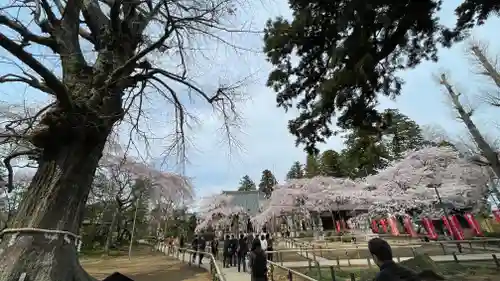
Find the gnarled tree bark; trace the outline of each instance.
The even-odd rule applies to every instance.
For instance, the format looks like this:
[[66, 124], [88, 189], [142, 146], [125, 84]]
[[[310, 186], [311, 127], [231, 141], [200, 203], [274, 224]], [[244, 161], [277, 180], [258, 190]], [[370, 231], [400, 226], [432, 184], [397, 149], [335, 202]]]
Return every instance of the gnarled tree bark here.
[[[93, 177], [107, 137], [103, 135], [100, 139], [91, 142], [75, 141], [56, 147], [51, 151], [44, 153], [39, 161], [39, 167], [31, 183], [14, 221], [13, 228], [34, 228], [63, 230], [78, 234], [82, 219], [86, 201], [89, 194]], [[93, 279], [80, 266], [76, 252], [75, 239], [69, 236], [34, 232], [6, 233], [0, 245], [0, 280], [10, 281], [19, 280], [21, 275], [26, 275], [26, 280], [40, 281], [57, 280], [89, 280]]]

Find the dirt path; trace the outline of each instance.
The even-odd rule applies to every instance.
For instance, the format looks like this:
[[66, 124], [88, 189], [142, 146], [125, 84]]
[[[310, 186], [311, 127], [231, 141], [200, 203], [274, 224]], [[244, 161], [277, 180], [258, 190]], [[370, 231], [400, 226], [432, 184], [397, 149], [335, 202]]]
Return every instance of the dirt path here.
[[99, 280], [101, 280], [115, 272], [119, 272], [137, 281], [207, 281], [211, 279], [209, 274], [206, 270], [195, 267], [191, 267], [177, 260], [165, 256], [159, 253], [148, 252], [135, 255], [130, 261], [127, 256], [107, 258], [82, 258], [80, 262], [87, 272]]

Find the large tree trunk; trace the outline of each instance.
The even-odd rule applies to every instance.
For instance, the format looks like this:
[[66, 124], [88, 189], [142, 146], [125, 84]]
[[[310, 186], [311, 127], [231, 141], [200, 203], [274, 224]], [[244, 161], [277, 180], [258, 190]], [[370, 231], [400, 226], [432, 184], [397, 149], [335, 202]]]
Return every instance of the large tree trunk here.
[[[93, 140], [89, 143], [73, 141], [66, 145], [56, 145], [50, 149], [46, 149], [39, 161], [39, 166], [13, 223], [12, 228], [34, 228], [58, 230], [63, 230], [78, 234], [83, 216], [85, 205], [98, 162], [101, 157], [106, 138], [102, 136], [101, 140]], [[15, 233], [5, 234], [0, 245], [0, 281], [14, 281], [21, 280], [19, 276], [26, 275], [24, 280], [35, 281], [76, 281], [93, 279], [81, 267], [78, 260], [74, 239], [68, 236], [30, 232]]]

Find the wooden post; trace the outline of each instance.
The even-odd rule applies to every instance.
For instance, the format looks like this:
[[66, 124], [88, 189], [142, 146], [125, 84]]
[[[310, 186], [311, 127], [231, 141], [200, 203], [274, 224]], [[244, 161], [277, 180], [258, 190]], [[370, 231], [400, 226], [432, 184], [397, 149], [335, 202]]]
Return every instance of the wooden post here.
[[457, 256], [455, 252], [453, 252], [453, 257], [455, 262], [458, 263], [459, 262]]
[[292, 281], [293, 277], [291, 270], [288, 270], [288, 280], [291, 281]]
[[411, 247], [412, 252], [414, 257], [417, 255], [416, 251], [414, 247]]
[[336, 259], [337, 267], [340, 268], [340, 260], [338, 256], [336, 256]]
[[310, 273], [312, 270], [312, 266], [310, 258], [308, 261], [308, 267]]
[[440, 245], [442, 249], [444, 255], [446, 255], [446, 252], [445, 247], [443, 243], [440, 243]]
[[367, 261], [367, 263], [370, 269], [372, 268], [372, 266], [370, 258], [368, 256]]
[[280, 261], [281, 261], [281, 265], [283, 266], [283, 253], [282, 252], [278, 252]]
[[322, 280], [322, 275], [321, 268], [319, 262], [316, 262], [316, 266], [318, 270], [318, 278], [319, 276], [318, 280]]
[[312, 250], [313, 260], [316, 261], [315, 247], [316, 246], [312, 245]]
[[336, 281], [335, 271], [333, 266], [330, 266], [330, 270], [331, 276], [332, 281]]
[[321, 258], [323, 256], [322, 249], [321, 245], [320, 247], [319, 245], [319, 250]]
[[354, 273], [350, 273], [350, 279], [351, 281], [355, 281], [355, 277]]
[[469, 242], [470, 250], [472, 254], [474, 252], [473, 247], [471, 242]]
[[494, 254], [492, 254], [492, 257], [498, 269], [499, 267], [500, 269], [500, 263], [496, 255]]

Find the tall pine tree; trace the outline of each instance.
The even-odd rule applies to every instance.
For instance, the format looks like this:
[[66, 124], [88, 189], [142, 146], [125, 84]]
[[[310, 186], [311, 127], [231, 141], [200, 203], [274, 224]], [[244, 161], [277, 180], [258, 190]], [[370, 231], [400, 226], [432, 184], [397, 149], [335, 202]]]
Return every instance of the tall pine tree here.
[[239, 185], [238, 191], [249, 191], [256, 190], [256, 185], [254, 181], [247, 175], [245, 175], [240, 181], [240, 187]]
[[259, 191], [263, 192], [266, 196], [268, 198], [272, 195], [273, 187], [277, 184], [277, 180], [273, 174], [270, 170], [267, 169], [262, 172], [261, 182], [260, 180], [259, 187]]
[[346, 174], [343, 168], [341, 160], [341, 156], [336, 151], [332, 150], [326, 150], [321, 154], [320, 159], [320, 174], [324, 176], [335, 177], [342, 177], [346, 176]]
[[303, 171], [302, 170], [302, 166], [299, 161], [295, 161], [292, 166], [288, 172], [286, 176], [287, 179], [299, 179], [304, 177]]
[[384, 141], [387, 148], [390, 152], [392, 159], [400, 159], [405, 151], [421, 148], [423, 146], [424, 140], [420, 126], [414, 121], [407, 116], [401, 113], [396, 109], [388, 109], [384, 111], [384, 115], [390, 118], [387, 128], [382, 133], [384, 137]]
[[307, 178], [311, 178], [316, 176], [320, 174], [320, 167], [318, 161], [317, 156], [310, 154], [309, 153], [306, 159], [306, 162], [304, 170], [305, 177]]

